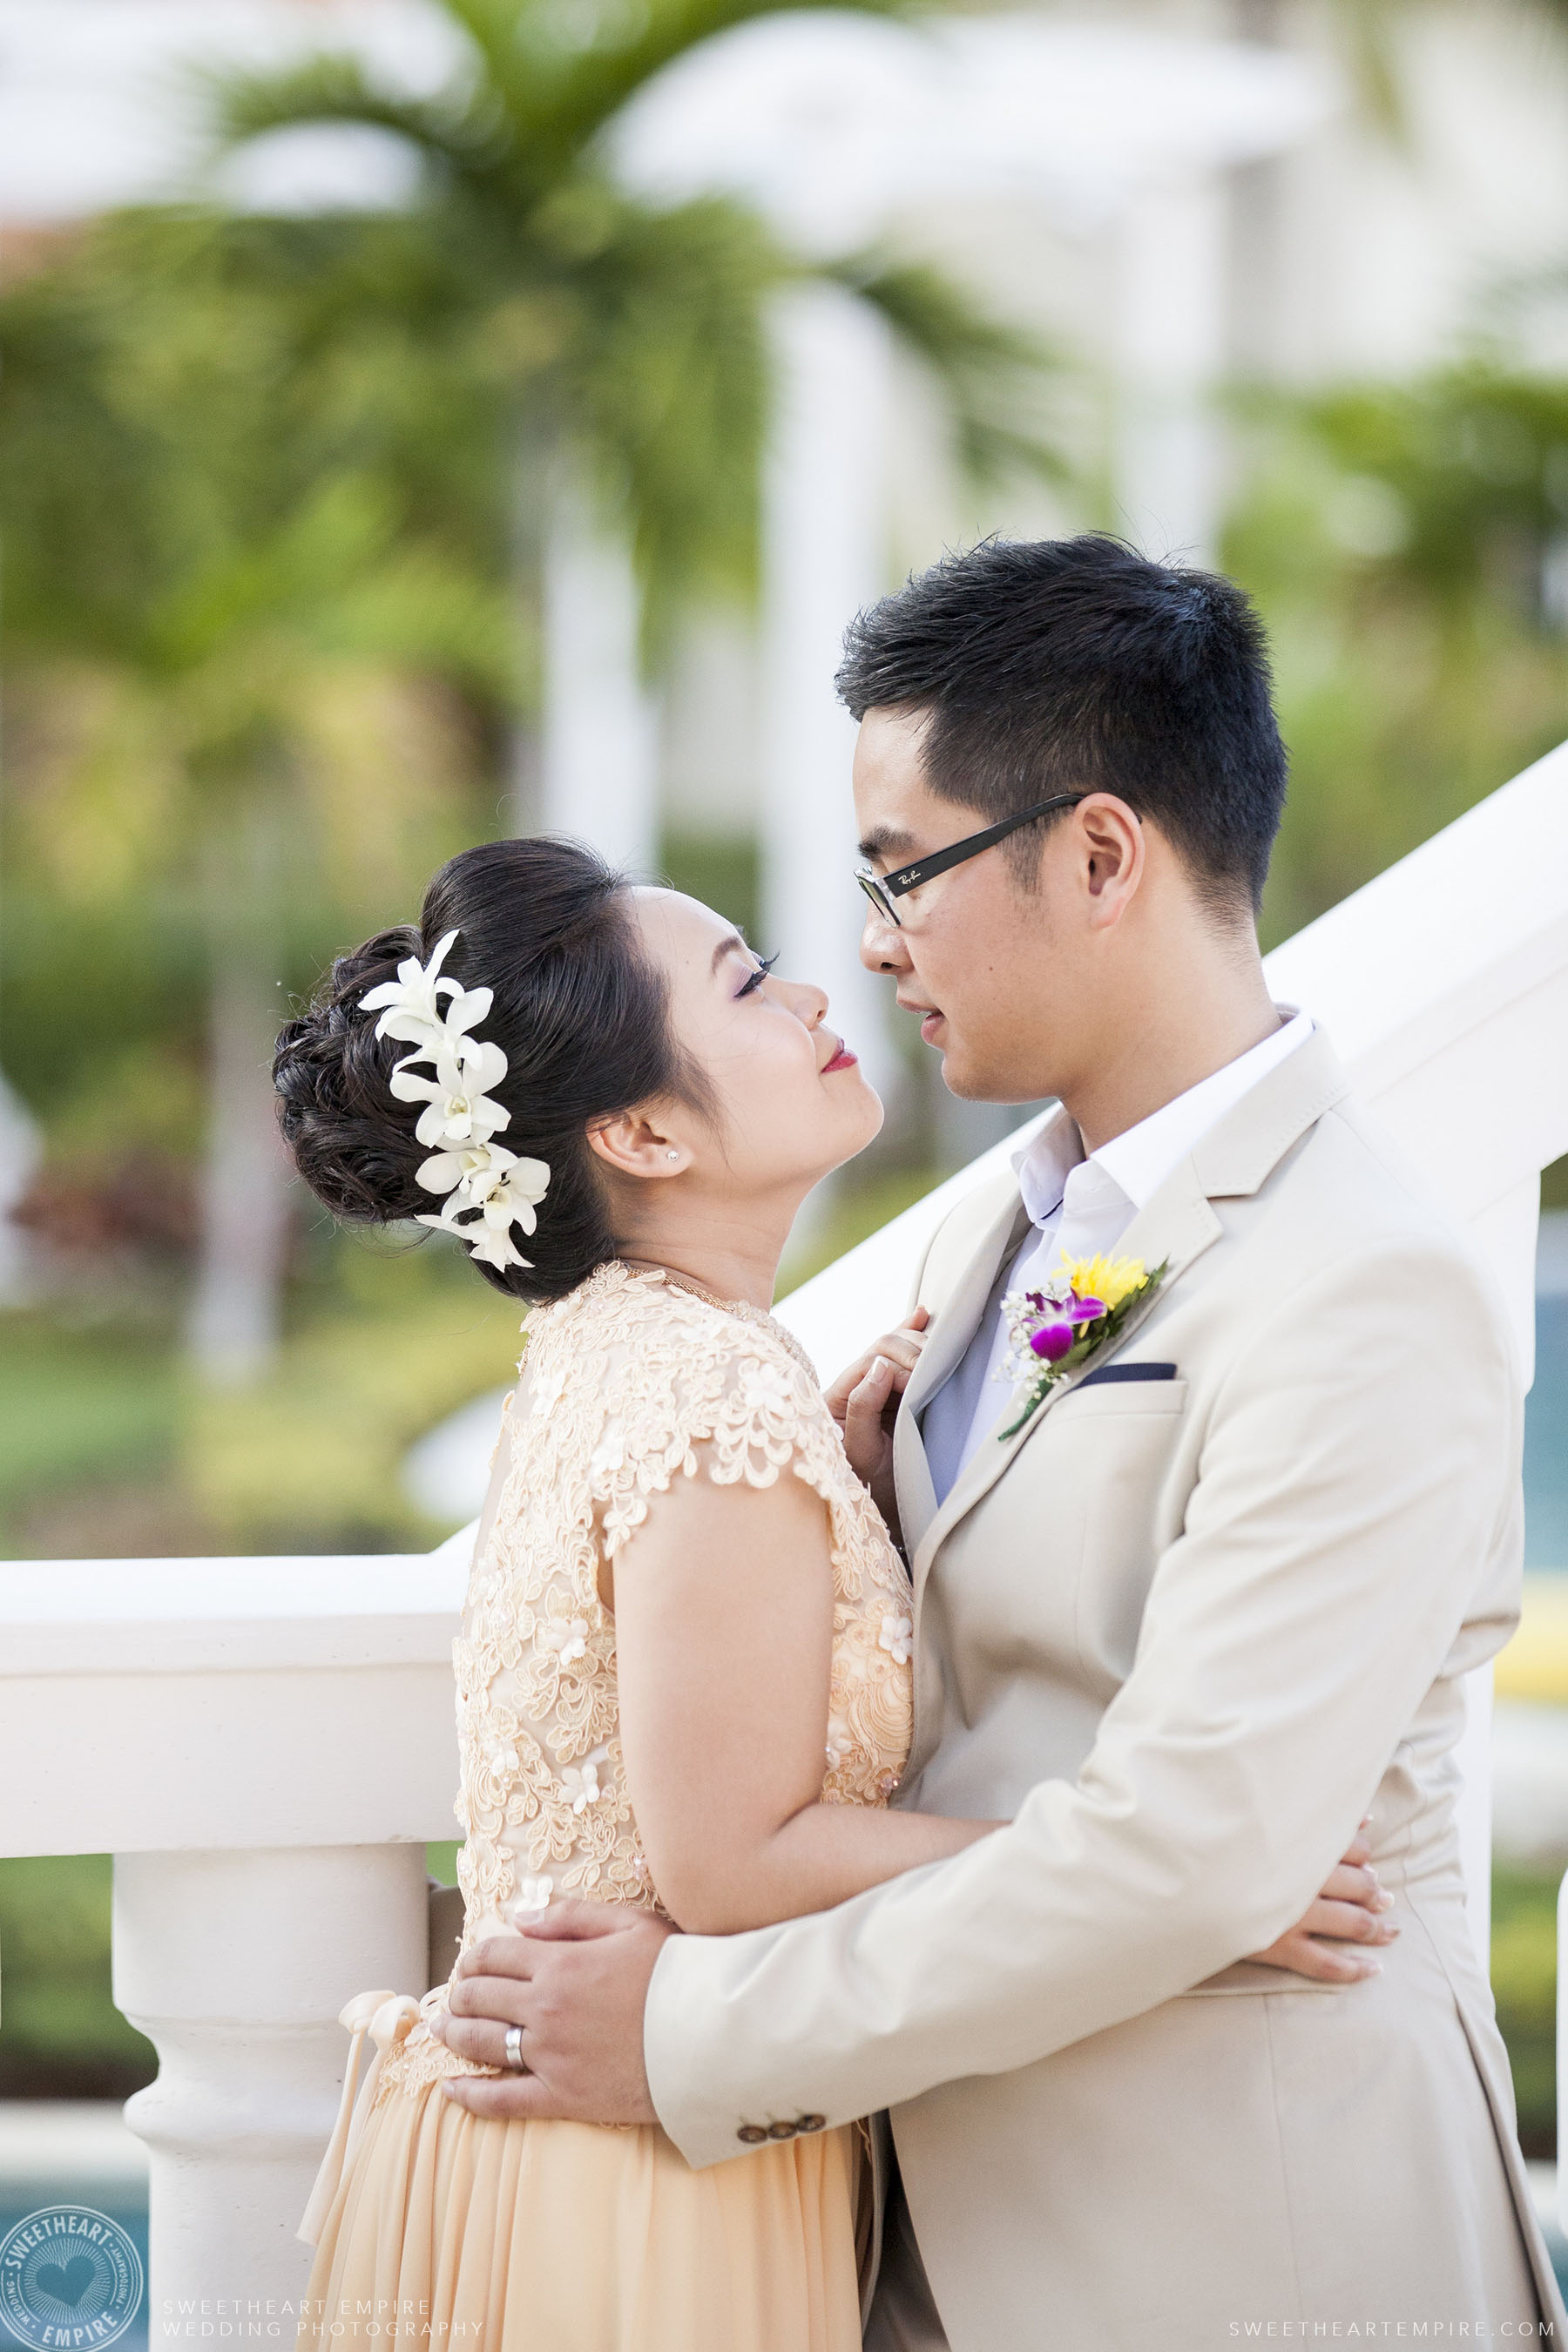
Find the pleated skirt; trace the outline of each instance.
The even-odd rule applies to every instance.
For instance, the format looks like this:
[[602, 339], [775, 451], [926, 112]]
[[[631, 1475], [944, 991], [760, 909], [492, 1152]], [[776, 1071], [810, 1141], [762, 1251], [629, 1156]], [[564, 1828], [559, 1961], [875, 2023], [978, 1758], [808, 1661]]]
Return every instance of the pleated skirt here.
[[331, 2205], [316, 2251], [299, 2327], [299, 2347], [428, 2345], [468, 2352], [858, 2352], [861, 2344], [854, 2225], [861, 2143], [853, 2126], [771, 2143], [732, 2161], [694, 2171], [658, 2126], [613, 2130], [578, 2123], [479, 2117], [444, 2096], [438, 2083], [388, 2095], [373, 2110]]

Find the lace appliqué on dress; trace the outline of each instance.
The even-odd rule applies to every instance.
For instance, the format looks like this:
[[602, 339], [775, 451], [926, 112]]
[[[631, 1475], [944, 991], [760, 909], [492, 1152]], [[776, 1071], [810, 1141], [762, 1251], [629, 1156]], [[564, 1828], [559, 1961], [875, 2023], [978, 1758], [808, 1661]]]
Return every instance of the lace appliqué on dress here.
[[[523, 1881], [549, 1882], [544, 1891], [660, 1909], [627, 1798], [619, 1742], [614, 1621], [599, 1599], [599, 1573], [647, 1517], [650, 1498], [684, 1475], [768, 1487], [782, 1475], [799, 1475], [827, 1505], [835, 1602], [829, 1715], [822, 1795], [826, 1801], [885, 1804], [907, 1760], [911, 1718], [910, 1583], [879, 1516], [849, 1465], [808, 1358], [784, 1327], [758, 1309], [721, 1309], [654, 1272], [635, 1272], [617, 1261], [602, 1267], [566, 1298], [532, 1309], [509, 1430], [511, 1455], [490, 1528], [471, 1570], [461, 1632], [453, 1643], [461, 1782], [454, 1811], [466, 1835], [458, 1867], [466, 1906], [460, 1952], [493, 1926]], [[442, 2074], [500, 2073], [457, 2056], [418, 2024], [384, 2063], [374, 2098], [422, 2090]], [[422, 2012], [446, 2002], [444, 1986], [424, 1997]]]

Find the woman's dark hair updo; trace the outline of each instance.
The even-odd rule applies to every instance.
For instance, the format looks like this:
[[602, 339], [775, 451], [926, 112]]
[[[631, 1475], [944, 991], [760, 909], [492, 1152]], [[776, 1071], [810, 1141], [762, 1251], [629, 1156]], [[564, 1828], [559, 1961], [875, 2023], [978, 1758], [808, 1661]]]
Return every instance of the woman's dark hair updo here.
[[446, 932], [458, 931], [441, 971], [466, 989], [489, 986], [494, 1003], [476, 1033], [506, 1054], [506, 1076], [489, 1091], [511, 1115], [497, 1140], [511, 1152], [547, 1161], [551, 1175], [533, 1234], [514, 1233], [530, 1266], [477, 1266], [498, 1289], [530, 1302], [563, 1297], [616, 1253], [605, 1198], [585, 1136], [590, 1124], [664, 1096], [710, 1108], [704, 1076], [690, 1066], [671, 1031], [665, 978], [642, 950], [621, 876], [585, 845], [551, 838], [512, 838], [461, 851], [437, 874], [427, 889], [418, 927], [387, 929], [334, 962], [310, 1003], [279, 1033], [272, 1068], [284, 1138], [305, 1182], [344, 1222], [387, 1223], [437, 1211], [441, 1201], [416, 1182], [416, 1171], [431, 1151], [415, 1134], [420, 1104], [399, 1101], [387, 1083], [395, 1065], [413, 1050], [406, 1042], [375, 1034], [378, 1013], [363, 1011], [361, 1000], [412, 956], [426, 963]]

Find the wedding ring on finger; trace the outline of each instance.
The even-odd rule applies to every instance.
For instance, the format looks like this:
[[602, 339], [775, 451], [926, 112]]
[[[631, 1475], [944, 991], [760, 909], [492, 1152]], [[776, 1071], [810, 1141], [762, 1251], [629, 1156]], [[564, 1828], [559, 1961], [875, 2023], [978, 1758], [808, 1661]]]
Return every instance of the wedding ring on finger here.
[[508, 2069], [518, 2074], [525, 2074], [530, 2071], [521, 2054], [521, 2026], [513, 2023], [507, 2030], [504, 2039], [504, 2063]]

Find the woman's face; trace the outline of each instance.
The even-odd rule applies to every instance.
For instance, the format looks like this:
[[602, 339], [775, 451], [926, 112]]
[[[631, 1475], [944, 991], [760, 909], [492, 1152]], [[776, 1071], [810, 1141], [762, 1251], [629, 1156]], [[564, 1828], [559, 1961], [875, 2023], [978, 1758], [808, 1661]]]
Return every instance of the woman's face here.
[[717, 1133], [689, 1112], [681, 1122], [694, 1172], [712, 1178], [735, 1195], [808, 1187], [866, 1147], [881, 1127], [884, 1108], [847, 1042], [829, 1021], [827, 999], [821, 988], [773, 976], [730, 923], [709, 908], [676, 891], [641, 887], [631, 895], [646, 949], [666, 974], [673, 1029], [687, 1055], [707, 1076], [717, 1110]]

